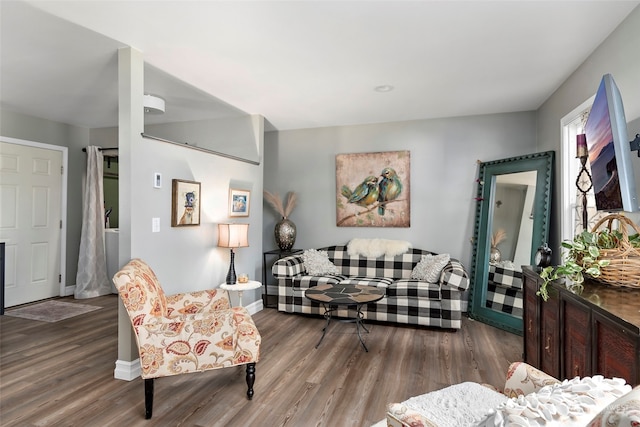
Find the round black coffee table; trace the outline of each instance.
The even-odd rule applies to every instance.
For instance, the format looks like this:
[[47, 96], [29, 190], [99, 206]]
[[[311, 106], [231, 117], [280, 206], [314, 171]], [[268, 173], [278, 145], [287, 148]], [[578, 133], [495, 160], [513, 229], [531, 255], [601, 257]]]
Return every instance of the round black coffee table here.
[[310, 300], [322, 304], [325, 310], [324, 315], [326, 321], [321, 338], [316, 346], [317, 349], [324, 337], [327, 329], [331, 320], [332, 314], [338, 310], [340, 306], [355, 307], [356, 315], [354, 319], [346, 319], [345, 321], [355, 322], [358, 337], [364, 349], [369, 352], [362, 338], [360, 330], [361, 328], [368, 332], [368, 330], [363, 324], [363, 320], [364, 316], [361, 310], [364, 305], [381, 300], [385, 294], [385, 290], [383, 289], [365, 285], [337, 285], [325, 284], [313, 287], [305, 291], [305, 296]]

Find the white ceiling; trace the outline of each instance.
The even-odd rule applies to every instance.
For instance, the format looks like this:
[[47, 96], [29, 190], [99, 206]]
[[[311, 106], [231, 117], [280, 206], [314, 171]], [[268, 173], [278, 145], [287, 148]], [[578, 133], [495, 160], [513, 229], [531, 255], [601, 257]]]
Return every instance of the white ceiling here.
[[[270, 127], [279, 130], [532, 110], [537, 109], [637, 5], [640, 1], [335, 1], [102, 1], [98, 0], [22, 1], [1, 0], [0, 98], [4, 108], [89, 128], [117, 125], [117, 48], [130, 45], [142, 51], [145, 58], [145, 91], [168, 98], [165, 121], [194, 120], [207, 109], [218, 118], [246, 113], [264, 115]], [[392, 85], [394, 90], [382, 94], [373, 90], [378, 85]]]

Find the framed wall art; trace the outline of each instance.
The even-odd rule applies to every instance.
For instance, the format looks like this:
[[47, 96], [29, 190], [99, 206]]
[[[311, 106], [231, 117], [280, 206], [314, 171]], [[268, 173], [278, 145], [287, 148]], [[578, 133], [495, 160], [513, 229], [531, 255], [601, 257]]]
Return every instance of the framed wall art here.
[[229, 194], [229, 217], [249, 217], [250, 201], [250, 190], [230, 189]]
[[385, 152], [342, 154], [336, 155], [336, 225], [343, 227], [410, 227], [410, 151], [391, 151]]
[[171, 227], [190, 226], [200, 226], [200, 203], [201, 195], [200, 191], [201, 185], [199, 182], [175, 179], [172, 179], [172, 196]]

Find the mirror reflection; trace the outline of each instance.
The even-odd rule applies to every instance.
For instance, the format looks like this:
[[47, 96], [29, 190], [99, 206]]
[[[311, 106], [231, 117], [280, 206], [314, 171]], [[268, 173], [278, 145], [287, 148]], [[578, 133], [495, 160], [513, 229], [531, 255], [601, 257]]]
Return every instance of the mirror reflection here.
[[476, 212], [476, 225], [469, 313], [471, 317], [515, 333], [522, 333], [523, 296], [522, 291], [522, 265], [532, 265], [535, 249], [547, 242], [553, 153], [547, 152], [483, 163], [480, 166], [478, 196], [479, 203]]
[[515, 173], [495, 176], [495, 191], [492, 197], [492, 205], [493, 211], [491, 220], [489, 268], [487, 297], [485, 303], [487, 308], [497, 310], [521, 318], [523, 306], [522, 295], [522, 276], [521, 265], [531, 265], [532, 250], [531, 246], [533, 230], [533, 210], [535, 195], [537, 171], [531, 171]]

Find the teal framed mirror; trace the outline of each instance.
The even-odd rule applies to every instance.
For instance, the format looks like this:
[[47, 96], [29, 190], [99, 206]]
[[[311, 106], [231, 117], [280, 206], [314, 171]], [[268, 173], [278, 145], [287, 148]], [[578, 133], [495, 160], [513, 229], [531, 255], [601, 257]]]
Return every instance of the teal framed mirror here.
[[475, 227], [473, 246], [469, 308], [469, 317], [499, 328], [521, 335], [523, 331], [522, 310], [522, 265], [533, 265], [536, 249], [548, 242], [553, 169], [554, 165], [554, 151], [527, 155], [480, 163], [479, 170]]

